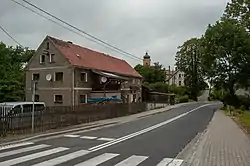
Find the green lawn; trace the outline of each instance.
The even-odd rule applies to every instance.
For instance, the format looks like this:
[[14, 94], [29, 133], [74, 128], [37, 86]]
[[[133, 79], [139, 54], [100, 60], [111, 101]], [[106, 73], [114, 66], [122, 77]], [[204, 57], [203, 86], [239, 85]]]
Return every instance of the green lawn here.
[[238, 120], [242, 125], [248, 132], [249, 134], [250, 132], [250, 111], [245, 111], [245, 112], [241, 114], [236, 117]]

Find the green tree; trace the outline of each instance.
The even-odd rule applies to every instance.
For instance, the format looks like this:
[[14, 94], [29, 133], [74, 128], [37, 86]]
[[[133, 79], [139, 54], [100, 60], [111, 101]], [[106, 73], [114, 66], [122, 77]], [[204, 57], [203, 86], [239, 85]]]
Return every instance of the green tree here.
[[234, 20], [241, 24], [246, 30], [249, 30], [250, 28], [250, 18], [249, 20], [250, 14], [250, 1], [248, 0], [230, 0], [232, 1], [227, 4], [225, 12], [222, 19], [229, 19]]
[[0, 42], [0, 69], [1, 67], [0, 74], [0, 102], [7, 101], [12, 101], [23, 100], [24, 98], [25, 75], [24, 67], [35, 51], [34, 50], [30, 50], [26, 48], [16, 47], [7, 47], [4, 43]]
[[155, 65], [150, 67], [144, 66], [143, 66], [139, 64], [135, 66], [135, 70], [139, 72], [143, 77], [143, 82], [146, 82], [150, 84], [152, 83], [156, 83], [159, 82], [164, 83], [166, 78], [165, 70], [160, 63], [155, 63]]
[[234, 20], [226, 19], [221, 20], [223, 21], [219, 21], [214, 25], [209, 25], [204, 37], [204, 42], [203, 44], [204, 48], [203, 63], [206, 64], [206, 70], [209, 76], [212, 76], [209, 70], [213, 71], [213, 76], [214, 81], [213, 83], [224, 88], [228, 90], [228, 95], [225, 100], [229, 104], [235, 105], [237, 101], [235, 94], [235, 84], [241, 80], [242, 78], [240, 73], [243, 69], [243, 67], [249, 65], [249, 61], [250, 45], [249, 35], [246, 31], [245, 28], [238, 23]]
[[202, 51], [201, 39], [196, 38], [192, 38], [192, 39], [186, 41], [183, 45], [178, 47], [178, 50], [175, 57], [176, 63], [177, 68], [182, 71], [185, 71], [185, 85], [189, 88], [190, 92], [190, 98], [196, 101], [199, 91], [204, 89], [205, 88], [204, 83], [203, 73], [203, 69], [201, 61], [202, 55]]

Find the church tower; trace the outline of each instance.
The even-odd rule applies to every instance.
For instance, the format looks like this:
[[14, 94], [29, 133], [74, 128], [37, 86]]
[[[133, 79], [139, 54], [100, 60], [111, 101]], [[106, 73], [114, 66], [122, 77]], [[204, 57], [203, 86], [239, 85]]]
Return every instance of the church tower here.
[[146, 52], [145, 56], [143, 58], [143, 66], [151, 66], [151, 59], [149, 55], [148, 56], [148, 52]]

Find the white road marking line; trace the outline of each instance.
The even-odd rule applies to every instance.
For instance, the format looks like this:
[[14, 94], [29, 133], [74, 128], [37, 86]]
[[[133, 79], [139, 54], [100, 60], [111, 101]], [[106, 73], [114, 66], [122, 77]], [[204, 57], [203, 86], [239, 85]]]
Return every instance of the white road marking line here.
[[119, 155], [120, 154], [107, 153], [105, 153], [101, 155], [90, 159], [84, 162], [80, 163], [74, 166], [97, 166], [97, 165], [105, 162]]
[[112, 138], [99, 138], [96, 140], [103, 141], [112, 141], [116, 139]]
[[138, 156], [134, 155], [130, 157], [115, 165], [116, 166], [136, 166], [141, 163], [149, 157], [143, 156]]
[[183, 160], [171, 158], [164, 158], [161, 162], [156, 165], [159, 166], [180, 166], [182, 164]]
[[41, 149], [44, 148], [48, 147], [51, 145], [40, 144], [42, 145], [33, 146], [25, 148], [23, 148], [19, 149], [6, 152], [0, 153], [0, 158], [3, 157], [9, 156], [21, 153], [30, 151], [35, 150]]
[[79, 138], [85, 139], [89, 139], [94, 140], [92, 139], [97, 139], [97, 137], [89, 136], [83, 136]]
[[22, 163], [27, 161], [35, 159], [46, 156], [60, 152], [64, 151], [69, 149], [70, 148], [58, 147], [60, 148], [56, 148], [41, 152], [36, 153], [29, 155], [24, 156], [9, 160], [2, 162], [0, 162], [0, 166], [9, 166]]
[[89, 151], [85, 150], [82, 150], [78, 151], [64, 155], [65, 156], [62, 156], [46, 161], [33, 165], [34, 166], [52, 166], [60, 164], [76, 158], [82, 156], [83, 156], [89, 153]]
[[0, 147], [0, 150], [3, 150], [12, 148], [24, 146], [29, 145], [35, 144], [32, 142], [25, 142], [23, 143], [13, 144]]
[[64, 137], [76, 138], [81, 136], [79, 135], [64, 135]]
[[165, 166], [172, 162], [174, 160], [171, 158], [164, 158], [164, 159], [160, 161], [161, 162], [156, 165], [158, 166]]
[[142, 130], [128, 135], [114, 140], [103, 144], [98, 145], [88, 149], [90, 151], [97, 151], [104, 148], [114, 145], [132, 138], [140, 135], [151, 131], [167, 124], [172, 122], [185, 116], [199, 109], [209, 105], [213, 105], [211, 104], [205, 104], [207, 105], [203, 105], [196, 108], [192, 110], [175, 117], [166, 121], [160, 123], [147, 128]]

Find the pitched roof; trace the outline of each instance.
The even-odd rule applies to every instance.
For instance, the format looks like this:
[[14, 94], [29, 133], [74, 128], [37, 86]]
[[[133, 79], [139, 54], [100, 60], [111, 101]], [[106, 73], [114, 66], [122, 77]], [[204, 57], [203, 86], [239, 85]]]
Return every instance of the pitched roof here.
[[57, 39], [53, 37], [47, 36], [53, 43], [58, 50], [62, 53], [72, 66], [87, 68], [110, 72], [122, 75], [136, 77], [142, 77], [139, 73], [124, 60], [113, 57], [109, 55], [85, 48], [78, 45], [61, 40]]

